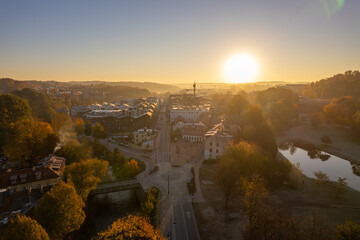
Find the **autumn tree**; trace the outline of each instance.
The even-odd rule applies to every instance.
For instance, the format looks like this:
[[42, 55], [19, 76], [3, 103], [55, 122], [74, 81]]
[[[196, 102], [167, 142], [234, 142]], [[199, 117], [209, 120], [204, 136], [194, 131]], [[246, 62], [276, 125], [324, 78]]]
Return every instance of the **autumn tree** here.
[[236, 190], [237, 181], [239, 178], [239, 171], [237, 170], [236, 163], [233, 159], [229, 158], [222, 158], [219, 164], [216, 169], [214, 177], [215, 182], [222, 191], [224, 193], [225, 199], [225, 208], [227, 208], [230, 195]]
[[0, 135], [2, 136], [0, 139], [0, 147], [3, 147], [10, 136], [11, 132], [11, 124], [19, 121], [24, 120], [30, 117], [31, 111], [30, 107], [26, 100], [12, 94], [1, 94], [0, 97]]
[[50, 124], [32, 119], [17, 122], [12, 125], [14, 135], [12, 139], [8, 141], [8, 144], [4, 147], [4, 151], [9, 157], [9, 161], [22, 162], [27, 162], [31, 166], [33, 166], [39, 161], [53, 152], [55, 147], [60, 140], [58, 136], [54, 132]]
[[81, 135], [84, 131], [84, 122], [82, 118], [76, 118], [75, 121], [74, 128], [77, 135]]
[[148, 219], [144, 217], [128, 215], [128, 216], [119, 219], [112, 224], [108, 229], [104, 231], [99, 233], [95, 239], [98, 240], [122, 239], [145, 240], [166, 240], [162, 235], [158, 229], [154, 229], [154, 227], [150, 224]]
[[158, 200], [157, 199], [158, 193], [158, 189], [154, 187], [151, 187], [147, 190], [145, 199], [142, 201], [141, 205], [141, 209], [144, 214], [148, 214], [148, 215], [152, 213], [152, 212], [155, 208], [157, 204]]
[[72, 123], [71, 119], [69, 115], [65, 113], [55, 113], [51, 121], [51, 125], [55, 132], [59, 132], [62, 129], [70, 130], [71, 125]]
[[91, 190], [95, 189], [99, 183], [101, 183], [107, 175], [107, 168], [109, 163], [106, 161], [95, 159], [87, 159], [89, 160], [84, 160], [77, 163], [76, 162], [66, 166], [64, 175], [67, 180], [67, 183], [71, 185], [75, 188], [78, 195], [82, 197], [83, 201], [86, 201], [87, 197]]
[[56, 112], [54, 108], [53, 99], [49, 96], [34, 89], [29, 88], [25, 88], [21, 90], [17, 90], [13, 92], [14, 94], [27, 100], [31, 108], [32, 114], [33, 117], [49, 123], [50, 123], [56, 113]]
[[227, 122], [228, 121], [232, 123], [236, 123], [239, 124], [241, 116], [241, 115], [246, 108], [248, 107], [249, 103], [247, 99], [246, 93], [240, 93], [238, 94], [233, 96], [233, 97], [230, 101], [226, 106], [226, 110], [225, 110], [227, 118]]
[[21, 216], [17, 215], [8, 225], [5, 230], [3, 234], [2, 240], [25, 240], [23, 239], [32, 240], [49, 240], [49, 236], [45, 230], [37, 221], [26, 216]]
[[342, 225], [337, 225], [335, 231], [336, 240], [360, 240], [360, 225], [359, 225], [352, 221], [346, 220], [346, 223]]
[[332, 100], [328, 105], [324, 107], [323, 111], [325, 116], [329, 122], [334, 123], [350, 126], [354, 115], [360, 108], [360, 100], [355, 98], [351, 96], [345, 96], [347, 97], [337, 98], [339, 99], [333, 98]]
[[84, 134], [87, 136], [91, 136], [92, 134], [92, 124], [88, 119], [86, 122], [85, 120], [84, 127]]
[[92, 133], [93, 131], [93, 137], [97, 139], [105, 138], [106, 136], [105, 130], [104, 130], [103, 126], [99, 123], [97, 122], [93, 127]]
[[260, 105], [267, 119], [269, 119], [272, 124], [276, 130], [282, 130], [290, 126], [291, 121], [297, 118], [298, 114], [298, 103], [299, 99], [298, 95], [293, 92], [289, 89], [278, 87], [276, 88], [271, 88], [261, 91], [257, 92], [255, 99], [255, 102]]
[[249, 106], [243, 114], [241, 119], [240, 124], [242, 130], [241, 132], [242, 138], [246, 141], [254, 143], [258, 145], [263, 149], [268, 152], [271, 157], [275, 158], [277, 151], [277, 145], [275, 141], [274, 134], [268, 123], [266, 121], [262, 110], [257, 106]]
[[139, 171], [140, 169], [138, 165], [138, 162], [134, 159], [132, 159], [128, 161], [125, 165], [125, 171], [127, 175], [131, 178], [135, 176]]
[[85, 219], [85, 214], [83, 208], [85, 205], [80, 196], [76, 192], [76, 191], [72, 186], [61, 181], [56, 185], [40, 199], [39, 203], [36, 206], [34, 212], [34, 218], [45, 228], [51, 239], [61, 239], [69, 233], [76, 230], [80, 228]]
[[268, 190], [266, 189], [264, 181], [258, 175], [254, 175], [249, 178], [243, 178], [241, 184], [242, 182], [242, 189], [244, 193], [244, 204], [246, 208], [246, 212], [248, 219], [248, 223], [247, 230], [249, 234], [249, 239], [255, 239], [254, 235], [256, 234], [255, 230], [257, 227], [257, 223], [259, 219], [261, 219], [264, 208], [265, 209], [264, 205], [264, 201], [268, 195]]
[[57, 153], [58, 155], [63, 157], [66, 158], [66, 164], [70, 164], [76, 162], [80, 162], [78, 161], [88, 159], [91, 157], [92, 153], [92, 148], [87, 144], [83, 142], [80, 143], [77, 139], [72, 139], [67, 142], [62, 147]]

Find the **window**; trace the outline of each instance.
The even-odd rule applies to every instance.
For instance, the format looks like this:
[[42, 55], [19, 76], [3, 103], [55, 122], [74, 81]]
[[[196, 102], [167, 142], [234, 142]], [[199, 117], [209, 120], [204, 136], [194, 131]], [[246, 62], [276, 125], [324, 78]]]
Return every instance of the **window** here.
[[212, 142], [210, 142], [210, 146], [212, 146]]
[[210, 153], [212, 153], [212, 148], [210, 148]]
[[219, 145], [218, 141], [216, 144], [217, 148]]
[[219, 153], [219, 151], [220, 150], [216, 149], [216, 153]]

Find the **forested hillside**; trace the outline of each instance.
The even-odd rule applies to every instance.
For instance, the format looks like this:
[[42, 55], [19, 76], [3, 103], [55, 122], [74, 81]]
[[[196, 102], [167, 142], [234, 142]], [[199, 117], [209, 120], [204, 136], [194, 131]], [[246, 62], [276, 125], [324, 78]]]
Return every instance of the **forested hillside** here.
[[304, 89], [303, 94], [304, 96], [314, 98], [334, 98], [332, 97], [338, 98], [346, 96], [360, 97], [360, 72], [356, 70], [357, 71], [347, 71], [343, 74], [337, 74], [332, 77], [321, 80], [314, 83], [311, 83], [308, 87]]

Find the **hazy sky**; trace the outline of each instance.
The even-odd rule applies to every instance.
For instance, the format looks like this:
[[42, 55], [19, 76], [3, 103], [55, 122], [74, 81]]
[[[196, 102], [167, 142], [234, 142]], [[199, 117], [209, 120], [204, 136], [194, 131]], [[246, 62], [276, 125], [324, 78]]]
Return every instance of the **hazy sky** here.
[[220, 0], [214, 1], [188, 0], [118, 0], [114, 1], [48, 0], [41, 1], [23, 0], [0, 0], [0, 77], [9, 77], [23, 80], [27, 79], [69, 81], [77, 80], [134, 81], [181, 82], [224, 82], [222, 71], [223, 64], [230, 56], [239, 52], [246, 52], [253, 55], [260, 64], [260, 72], [259, 81], [315, 81], [351, 69], [360, 69], [360, 0]]

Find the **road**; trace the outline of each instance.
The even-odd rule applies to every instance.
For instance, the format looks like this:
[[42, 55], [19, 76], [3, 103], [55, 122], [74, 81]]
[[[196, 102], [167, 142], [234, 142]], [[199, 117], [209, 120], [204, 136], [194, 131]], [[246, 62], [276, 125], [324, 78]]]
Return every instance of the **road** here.
[[190, 170], [193, 164], [189, 163], [182, 167], [172, 167], [169, 159], [170, 153], [170, 127], [166, 115], [166, 109], [163, 105], [160, 110], [160, 116], [156, 127], [160, 129], [155, 144], [155, 162], [159, 168], [157, 171], [150, 175], [148, 174], [151, 163], [150, 159], [145, 157], [141, 151], [135, 151], [130, 148], [121, 147], [114, 143], [103, 140], [102, 143], [108, 146], [110, 150], [117, 148], [127, 157], [134, 157], [142, 161], [146, 164], [146, 170], [137, 176], [137, 178], [145, 190], [154, 185], [160, 189], [162, 198], [161, 201], [161, 215], [160, 230], [166, 238], [176, 240], [200, 240], [199, 234], [196, 221], [191, 202], [192, 200], [187, 189], [187, 179], [191, 177]]
[[183, 167], [172, 167], [169, 157], [170, 155], [170, 140], [169, 129], [170, 127], [166, 117], [166, 110], [164, 106], [161, 111], [158, 123], [160, 130], [156, 144], [157, 158], [159, 169], [157, 172], [149, 176], [149, 180], [161, 190], [162, 194], [162, 203], [161, 207], [162, 219], [160, 226], [160, 230], [168, 239], [191, 240], [196, 240], [200, 239], [194, 214], [191, 202], [191, 197], [188, 192], [186, 183], [188, 178], [191, 177], [190, 169], [191, 169], [190, 163]]

